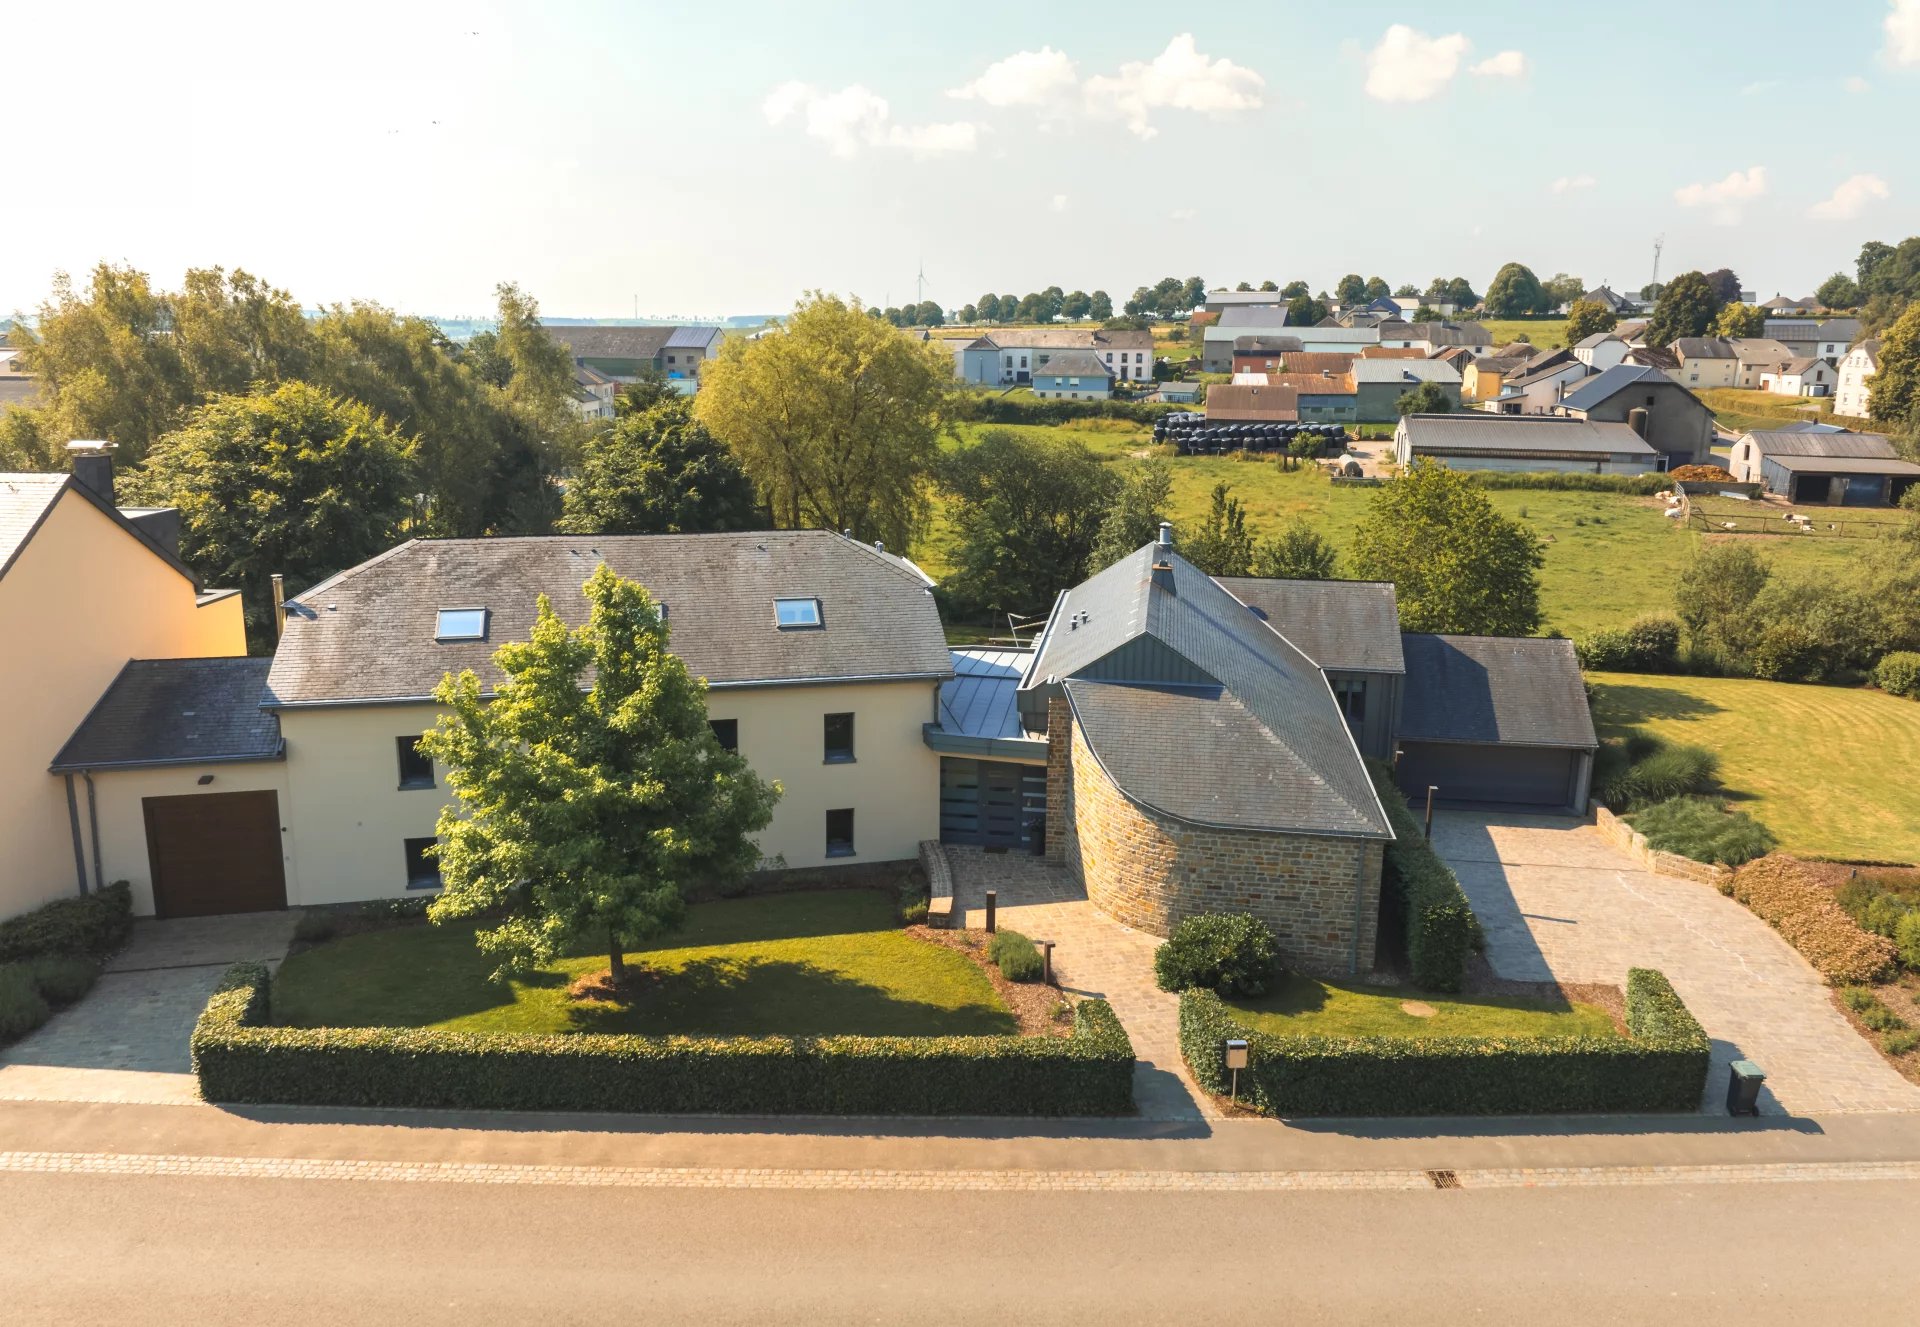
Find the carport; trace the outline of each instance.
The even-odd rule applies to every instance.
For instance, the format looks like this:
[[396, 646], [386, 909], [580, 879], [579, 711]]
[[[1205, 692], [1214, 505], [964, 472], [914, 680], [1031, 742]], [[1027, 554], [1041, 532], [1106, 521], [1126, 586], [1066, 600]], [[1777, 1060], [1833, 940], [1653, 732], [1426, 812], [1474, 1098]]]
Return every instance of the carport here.
[[1561, 639], [1403, 634], [1407, 684], [1395, 768], [1397, 785], [1417, 802], [1433, 787], [1438, 800], [1451, 805], [1507, 806], [1585, 814], [1590, 791], [1593, 757], [1598, 745], [1572, 643]]

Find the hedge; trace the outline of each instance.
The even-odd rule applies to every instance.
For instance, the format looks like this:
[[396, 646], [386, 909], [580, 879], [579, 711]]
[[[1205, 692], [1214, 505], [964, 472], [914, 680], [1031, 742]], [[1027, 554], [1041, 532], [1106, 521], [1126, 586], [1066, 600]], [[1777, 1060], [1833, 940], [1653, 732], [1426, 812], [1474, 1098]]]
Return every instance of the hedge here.
[[404, 1108], [679, 1113], [1095, 1116], [1132, 1113], [1134, 1054], [1128, 1037], [1106, 1001], [1076, 1004], [1073, 1033], [1066, 1038], [1002, 1036], [710, 1038], [591, 1034], [476, 1034], [405, 1028], [304, 1029], [270, 1026], [270, 982], [264, 966], [245, 962], [230, 968], [198, 1020], [190, 1044], [201, 1096], [215, 1102]]
[[1711, 1051], [1707, 1037], [1660, 972], [1633, 968], [1626, 986], [1627, 1038], [1580, 1036], [1543, 1038], [1457, 1037], [1424, 1038], [1292, 1036], [1256, 1030], [1237, 1021], [1231, 1008], [1209, 991], [1183, 993], [1179, 1012], [1181, 1051], [1197, 1082], [1212, 1093], [1227, 1094], [1232, 1076], [1224, 1064], [1224, 1041], [1237, 1037], [1249, 1042], [1248, 1067], [1239, 1074], [1239, 1098], [1263, 1114], [1278, 1116], [1346, 1115], [1355, 1116], [1464, 1115], [1693, 1111], [1700, 1107]]
[[1525, 490], [1610, 492], [1647, 497], [1673, 486], [1670, 476], [1660, 473], [1640, 475], [1599, 475], [1577, 472], [1516, 472], [1481, 470], [1467, 472], [1468, 482], [1479, 488], [1491, 490]]
[[71, 954], [103, 957], [123, 944], [131, 933], [132, 920], [130, 884], [119, 880], [92, 894], [63, 897], [0, 924], [0, 962], [48, 954]]
[[1407, 954], [1411, 979], [1421, 988], [1442, 992], [1458, 992], [1464, 984], [1468, 959], [1481, 942], [1481, 929], [1458, 879], [1432, 849], [1419, 822], [1395, 785], [1390, 768], [1374, 761], [1370, 769], [1396, 838], [1385, 851], [1384, 885], [1404, 913]]

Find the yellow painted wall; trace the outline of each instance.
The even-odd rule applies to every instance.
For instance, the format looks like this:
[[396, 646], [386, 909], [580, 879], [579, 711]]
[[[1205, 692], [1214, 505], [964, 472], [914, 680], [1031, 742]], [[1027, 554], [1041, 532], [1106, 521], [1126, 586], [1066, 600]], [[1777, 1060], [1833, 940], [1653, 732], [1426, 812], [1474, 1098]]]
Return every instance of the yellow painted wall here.
[[[298, 901], [297, 868], [292, 847], [290, 807], [286, 764], [277, 760], [99, 772], [93, 774], [95, 806], [99, 820], [101, 877], [105, 882], [130, 881], [135, 915], [152, 915], [155, 910], [142, 800], [149, 797], [213, 794], [273, 789], [278, 795], [288, 902]], [[83, 835], [90, 840], [86, 786], [76, 775], [75, 781]], [[197, 779], [211, 774], [213, 782], [203, 786]], [[86, 851], [91, 864], [92, 846], [89, 840]]]
[[71, 489], [57, 499], [40, 528], [0, 580], [0, 696], [7, 700], [0, 722], [0, 918], [78, 890], [63, 779], [47, 773], [51, 761], [126, 662], [132, 658], [213, 657], [246, 653], [237, 596], [198, 610], [193, 582]]
[[1470, 363], [1462, 376], [1462, 400], [1475, 401], [1489, 399], [1499, 394], [1502, 376], [1498, 371], [1483, 370]]
[[[930, 682], [717, 689], [707, 695], [711, 718], [737, 720], [740, 750], [763, 777], [781, 781], [786, 791], [760, 841], [763, 855], [795, 868], [825, 865], [825, 812], [830, 809], [854, 809], [856, 856], [835, 863], [910, 859], [923, 839], [938, 838], [939, 758], [924, 744], [920, 727], [933, 717], [934, 690]], [[442, 769], [435, 790], [399, 790], [396, 738], [426, 732], [440, 711], [431, 705], [293, 708], [280, 712], [291, 810], [283, 806], [295, 861], [288, 874], [289, 902], [297, 906], [405, 895], [405, 839], [430, 836], [447, 793]], [[855, 713], [855, 761], [843, 764], [824, 764], [824, 715], [831, 712]]]

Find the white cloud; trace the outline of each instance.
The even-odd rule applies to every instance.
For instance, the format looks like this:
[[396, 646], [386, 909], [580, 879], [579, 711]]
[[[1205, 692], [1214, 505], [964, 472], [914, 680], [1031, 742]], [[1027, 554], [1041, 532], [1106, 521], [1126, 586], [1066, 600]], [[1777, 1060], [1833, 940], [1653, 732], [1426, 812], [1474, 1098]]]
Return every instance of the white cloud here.
[[1559, 195], [1585, 190], [1594, 187], [1596, 183], [1595, 177], [1589, 174], [1579, 174], [1579, 175], [1559, 177], [1553, 181], [1550, 187], [1552, 193]]
[[1133, 134], [1147, 140], [1157, 133], [1150, 123], [1150, 112], [1162, 109], [1186, 110], [1216, 116], [1260, 108], [1265, 81], [1260, 74], [1223, 58], [1211, 59], [1198, 51], [1191, 33], [1174, 37], [1163, 52], [1150, 62], [1127, 62], [1115, 74], [1090, 77], [1083, 86], [1087, 110], [1096, 116], [1121, 119]]
[[1853, 94], [1861, 94], [1870, 90], [1870, 85], [1864, 77], [1856, 75], [1845, 80], [1844, 86], [1846, 91]]
[[1064, 194], [1056, 194], [1051, 197], [1050, 210], [1057, 213], [1064, 212], [1068, 209], [1068, 196]]
[[1883, 24], [1887, 42], [1886, 53], [1895, 65], [1920, 65], [1920, 0], [1892, 0], [1891, 9]]
[[1385, 102], [1412, 102], [1425, 100], [1441, 92], [1452, 81], [1471, 42], [1460, 32], [1434, 39], [1402, 23], [1390, 26], [1378, 44], [1367, 55], [1366, 94]]
[[1754, 166], [1745, 171], [1736, 170], [1719, 181], [1690, 184], [1675, 191], [1675, 200], [1683, 207], [1706, 207], [1712, 209], [1713, 220], [1719, 224], [1734, 224], [1740, 219], [1741, 203], [1762, 196], [1766, 190], [1766, 172], [1764, 167]]
[[1472, 66], [1469, 72], [1477, 76], [1516, 78], [1521, 77], [1528, 71], [1528, 61], [1523, 52], [1516, 50], [1505, 50]]
[[1175, 209], [1170, 215], [1172, 220], [1181, 222], [1193, 220], [1197, 215], [1197, 211], [1192, 208]]
[[991, 65], [976, 80], [947, 92], [950, 97], [980, 101], [993, 107], [1042, 106], [1057, 104], [1072, 94], [1079, 84], [1076, 64], [1063, 52], [1044, 45], [1039, 51], [1020, 51]]
[[864, 147], [901, 149], [920, 156], [975, 150], [979, 127], [969, 122], [958, 122], [906, 125], [892, 123], [890, 108], [886, 100], [858, 83], [830, 93], [794, 80], [775, 87], [763, 100], [762, 109], [768, 124], [779, 125], [797, 117], [805, 133], [828, 144], [835, 156], [852, 157]]
[[1871, 201], [1888, 198], [1890, 192], [1887, 183], [1877, 175], [1862, 173], [1852, 176], [1838, 185], [1828, 198], [1814, 205], [1808, 214], [1816, 219], [1845, 220], [1856, 218]]

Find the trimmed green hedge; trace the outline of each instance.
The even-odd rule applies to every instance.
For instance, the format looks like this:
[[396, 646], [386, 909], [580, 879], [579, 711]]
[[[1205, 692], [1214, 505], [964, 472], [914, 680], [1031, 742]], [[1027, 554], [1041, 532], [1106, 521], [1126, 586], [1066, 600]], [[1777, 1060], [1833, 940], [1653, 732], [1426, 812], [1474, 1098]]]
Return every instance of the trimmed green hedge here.
[[1240, 1099], [1262, 1113], [1277, 1116], [1345, 1115], [1350, 1116], [1462, 1115], [1694, 1111], [1700, 1106], [1710, 1059], [1709, 1040], [1660, 972], [1633, 968], [1626, 986], [1627, 1039], [1592, 1037], [1520, 1038], [1339, 1038], [1283, 1035], [1252, 1029], [1235, 1019], [1232, 1009], [1209, 991], [1188, 991], [1180, 999], [1180, 1037], [1183, 1056], [1201, 1087], [1222, 1095], [1229, 1090], [1231, 1076], [1224, 1066], [1224, 1041], [1239, 1037], [1249, 1042], [1249, 1065], [1239, 1076]]
[[1396, 839], [1386, 847], [1384, 883], [1389, 899], [1404, 910], [1409, 975], [1415, 984], [1425, 989], [1449, 993], [1461, 990], [1470, 956], [1481, 943], [1480, 925], [1456, 876], [1436, 854], [1424, 836], [1422, 826], [1395, 785], [1390, 768], [1379, 762], [1368, 762]]
[[401, 1028], [304, 1029], [269, 1026], [269, 978], [263, 966], [246, 962], [231, 968], [199, 1018], [190, 1045], [202, 1097], [215, 1102], [407, 1108], [685, 1113], [1095, 1116], [1132, 1113], [1133, 1047], [1117, 1018], [1104, 1000], [1077, 1004], [1073, 1034], [1064, 1038], [1002, 1036], [694, 1038], [596, 1034], [490, 1035]]
[[130, 935], [132, 923], [130, 884], [119, 880], [94, 893], [61, 898], [0, 924], [0, 962], [47, 954], [75, 954], [104, 956], [121, 946]]
[[1108, 400], [1073, 401], [984, 394], [962, 394], [958, 399], [957, 417], [962, 420], [998, 424], [1057, 425], [1076, 419], [1113, 419], [1139, 424], [1151, 424], [1165, 414], [1192, 407], [1167, 404]]

